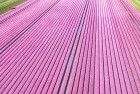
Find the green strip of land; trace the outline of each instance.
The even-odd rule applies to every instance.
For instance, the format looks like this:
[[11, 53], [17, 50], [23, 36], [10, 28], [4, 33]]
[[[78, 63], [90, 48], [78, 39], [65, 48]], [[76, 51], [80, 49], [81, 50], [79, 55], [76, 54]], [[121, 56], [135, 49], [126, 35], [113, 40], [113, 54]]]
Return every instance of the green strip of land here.
[[134, 5], [136, 8], [137, 9], [140, 11], [140, 0], [131, 0]]
[[6, 1], [9, 1], [7, 0], [0, 0], [0, 3], [2, 3]]
[[25, 1], [26, 0], [0, 0], [0, 14], [1, 14], [9, 10], [13, 7]]

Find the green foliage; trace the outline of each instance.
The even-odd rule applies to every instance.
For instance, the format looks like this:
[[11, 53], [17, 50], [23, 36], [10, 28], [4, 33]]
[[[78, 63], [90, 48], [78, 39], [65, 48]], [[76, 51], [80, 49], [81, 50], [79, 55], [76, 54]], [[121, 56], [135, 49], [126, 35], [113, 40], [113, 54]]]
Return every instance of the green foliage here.
[[135, 7], [140, 11], [140, 0], [131, 0]]
[[8, 0], [0, 0], [0, 3], [2, 3]]
[[9, 10], [13, 7], [23, 2], [25, 0], [0, 0], [0, 14], [1, 14]]

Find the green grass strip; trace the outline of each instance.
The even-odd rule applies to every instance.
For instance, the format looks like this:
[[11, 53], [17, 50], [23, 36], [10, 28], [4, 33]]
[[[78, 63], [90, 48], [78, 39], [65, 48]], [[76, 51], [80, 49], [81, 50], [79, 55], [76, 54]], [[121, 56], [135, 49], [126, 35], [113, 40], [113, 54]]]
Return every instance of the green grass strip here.
[[8, 0], [0, 0], [0, 3], [2, 3]]
[[[5, 1], [3, 0], [3, 2], [2, 3], [0, 3], [0, 14], [4, 13], [5, 12], [11, 9], [11, 8], [23, 2], [24, 0], [6, 0]], [[2, 1], [2, 0], [1, 0]]]
[[133, 4], [136, 8], [136, 9], [140, 11], [140, 0], [131, 0]]

